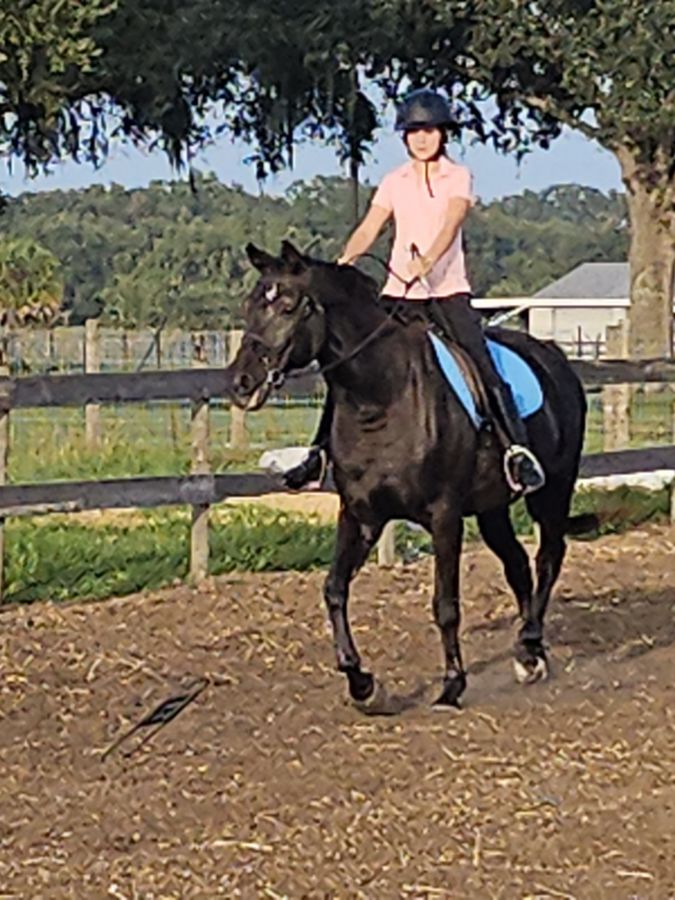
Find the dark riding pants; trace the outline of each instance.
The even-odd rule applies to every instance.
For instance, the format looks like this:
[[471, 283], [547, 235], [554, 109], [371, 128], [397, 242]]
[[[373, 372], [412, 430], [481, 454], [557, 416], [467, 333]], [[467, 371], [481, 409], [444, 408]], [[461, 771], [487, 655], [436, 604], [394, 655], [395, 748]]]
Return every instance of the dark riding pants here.
[[464, 349], [476, 364], [485, 386], [490, 390], [498, 389], [501, 385], [502, 381], [494, 366], [486, 344], [480, 314], [471, 306], [469, 294], [459, 294], [446, 297], [432, 298], [420, 301], [402, 300], [387, 296], [381, 298], [381, 304], [388, 313], [397, 303], [401, 319], [409, 322], [421, 320], [436, 326], [445, 337]]
[[[528, 446], [527, 432], [516, 407], [510, 387], [502, 380], [494, 365], [486, 343], [480, 315], [471, 305], [469, 293], [418, 301], [406, 300], [383, 295], [379, 302], [387, 314], [395, 310], [397, 317], [406, 323], [421, 321], [436, 327], [446, 338], [454, 342], [467, 352], [476, 365], [488, 394], [493, 413], [498, 419], [510, 443]], [[328, 448], [333, 412], [333, 402], [329, 391], [314, 443], [318, 447]]]

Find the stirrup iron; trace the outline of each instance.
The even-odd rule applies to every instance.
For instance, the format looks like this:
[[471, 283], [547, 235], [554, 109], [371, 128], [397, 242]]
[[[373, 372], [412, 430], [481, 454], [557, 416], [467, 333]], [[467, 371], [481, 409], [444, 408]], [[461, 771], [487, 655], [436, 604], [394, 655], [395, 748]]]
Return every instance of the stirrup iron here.
[[[526, 446], [518, 444], [512, 444], [505, 450], [503, 461], [505, 479], [511, 491], [517, 494], [525, 495], [534, 492], [544, 486], [546, 479], [543, 469], [540, 462], [531, 450]], [[511, 462], [517, 457], [524, 457], [528, 459], [537, 475], [540, 483], [535, 485], [525, 485], [518, 481], [512, 476], [511, 467]]]

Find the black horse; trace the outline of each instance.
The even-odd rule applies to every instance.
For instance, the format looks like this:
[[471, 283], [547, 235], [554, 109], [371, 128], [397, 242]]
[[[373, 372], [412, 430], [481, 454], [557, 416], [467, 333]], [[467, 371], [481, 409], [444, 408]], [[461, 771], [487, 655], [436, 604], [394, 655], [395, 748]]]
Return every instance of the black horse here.
[[434, 617], [441, 633], [445, 659], [445, 678], [438, 704], [456, 705], [467, 683], [457, 634], [460, 622], [459, 573], [464, 515], [476, 514], [482, 537], [502, 562], [507, 580], [516, 595], [521, 621], [515, 652], [516, 675], [521, 682], [533, 682], [549, 674], [542, 636], [546, 606], [563, 561], [566, 533], [583, 530], [585, 524], [569, 518], [570, 501], [577, 475], [584, 430], [586, 406], [582, 386], [556, 345], [503, 329], [492, 334], [524, 357], [539, 377], [545, 396], [543, 408], [527, 420], [527, 432], [546, 473], [546, 486], [526, 499], [529, 512], [540, 527], [540, 546], [536, 558], [537, 582], [535, 590], [526, 552], [516, 538], [508, 514], [513, 498], [503, 476], [501, 444], [489, 429], [477, 429], [441, 374], [424, 324], [404, 324], [378, 306], [374, 282], [354, 268], [308, 259], [286, 242], [278, 259], [248, 244], [247, 255], [261, 275], [244, 308], [247, 326], [240, 351], [228, 370], [233, 402], [248, 410], [260, 408], [283, 374], [318, 360], [335, 402], [330, 445], [334, 478], [341, 500], [335, 556], [323, 590], [335, 639], [338, 669], [347, 675], [351, 697], [362, 706], [374, 704], [381, 689], [371, 674], [363, 670], [347, 619], [348, 586], [389, 520], [406, 519], [420, 524], [432, 535], [435, 557]]

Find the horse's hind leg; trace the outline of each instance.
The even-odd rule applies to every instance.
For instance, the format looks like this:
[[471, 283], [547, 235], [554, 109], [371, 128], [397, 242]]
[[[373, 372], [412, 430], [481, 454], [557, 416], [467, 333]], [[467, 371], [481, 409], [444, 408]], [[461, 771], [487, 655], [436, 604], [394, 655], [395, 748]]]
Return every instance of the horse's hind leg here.
[[532, 599], [533, 586], [530, 562], [527, 554], [515, 535], [507, 506], [482, 513], [477, 516], [478, 525], [485, 544], [502, 562], [506, 579], [516, 597], [521, 618], [526, 618]]
[[560, 572], [566, 549], [565, 536], [573, 485], [568, 482], [549, 481], [544, 489], [528, 496], [525, 501], [533, 518], [540, 526], [540, 543], [536, 558], [537, 583], [528, 614], [524, 619], [519, 636], [516, 657], [519, 680], [527, 682], [540, 677], [533, 663], [538, 659], [545, 659], [543, 647], [543, 629], [545, 615], [551, 592]]
[[435, 584], [433, 602], [433, 610], [436, 623], [441, 632], [445, 661], [445, 673], [442, 693], [434, 705], [438, 707], [459, 705], [458, 701], [466, 686], [466, 677], [462, 662], [459, 643], [460, 607], [459, 592], [459, 575], [463, 525], [461, 516], [450, 510], [459, 508], [459, 504], [451, 504], [441, 512], [435, 513], [432, 518], [432, 532], [435, 555]]
[[370, 550], [378, 539], [381, 528], [366, 530], [343, 506], [338, 521], [336, 547], [332, 564], [324, 585], [324, 596], [334, 637], [338, 669], [347, 675], [351, 697], [361, 703], [372, 697], [376, 686], [372, 674], [361, 670], [361, 661], [350, 630], [347, 613], [349, 586], [352, 577], [365, 561]]
[[541, 625], [537, 630], [533, 618], [533, 585], [529, 559], [526, 552], [516, 537], [507, 507], [480, 514], [477, 518], [480, 530], [486, 544], [502, 561], [506, 578], [517, 598], [522, 625], [517, 640], [514, 661], [517, 679], [521, 682], [530, 683], [546, 677], [548, 673], [548, 666], [543, 645]]

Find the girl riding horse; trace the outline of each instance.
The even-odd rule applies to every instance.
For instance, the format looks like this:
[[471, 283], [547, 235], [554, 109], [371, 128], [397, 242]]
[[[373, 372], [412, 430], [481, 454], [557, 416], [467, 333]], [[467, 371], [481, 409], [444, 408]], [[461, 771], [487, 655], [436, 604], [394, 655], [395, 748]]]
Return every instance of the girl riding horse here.
[[[526, 494], [540, 489], [545, 483], [544, 471], [529, 446], [528, 436], [510, 389], [497, 372], [485, 340], [479, 314], [471, 307], [471, 293], [462, 246], [462, 226], [474, 201], [469, 169], [452, 161], [446, 153], [447, 131], [453, 121], [448, 101], [434, 90], [422, 89], [409, 94], [397, 111], [396, 130], [402, 133], [410, 161], [386, 175], [375, 194], [367, 214], [347, 242], [337, 263], [348, 266], [367, 253], [390, 218], [394, 219], [395, 235], [389, 266], [389, 276], [379, 303], [388, 311], [398, 304], [397, 315], [408, 322], [423, 320], [464, 349], [476, 364], [485, 388], [491, 413], [497, 420], [506, 445], [503, 462], [506, 481], [515, 493]], [[285, 482], [289, 488], [298, 489], [315, 480], [321, 481], [326, 469], [334, 401], [329, 394], [315, 440], [305, 460], [285, 473]]]

